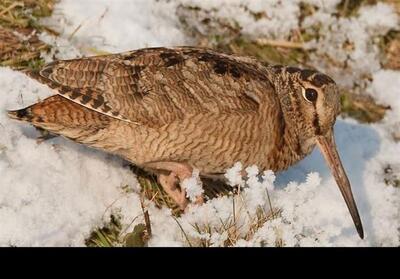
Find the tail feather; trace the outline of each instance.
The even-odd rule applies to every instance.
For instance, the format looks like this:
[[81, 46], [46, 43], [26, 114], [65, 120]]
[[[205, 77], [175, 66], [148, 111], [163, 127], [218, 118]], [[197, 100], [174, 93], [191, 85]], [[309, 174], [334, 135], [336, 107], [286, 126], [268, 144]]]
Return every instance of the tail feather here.
[[22, 109], [16, 110], [12, 110], [7, 112], [9, 118], [16, 120], [22, 121], [26, 121], [31, 122], [33, 118], [31, 107], [27, 107]]
[[59, 134], [72, 139], [84, 138], [109, 125], [110, 118], [97, 112], [88, 109], [58, 95], [54, 95], [42, 101], [22, 109], [16, 110], [8, 111], [8, 116], [12, 119], [20, 121], [28, 122], [35, 126], [56, 134]]

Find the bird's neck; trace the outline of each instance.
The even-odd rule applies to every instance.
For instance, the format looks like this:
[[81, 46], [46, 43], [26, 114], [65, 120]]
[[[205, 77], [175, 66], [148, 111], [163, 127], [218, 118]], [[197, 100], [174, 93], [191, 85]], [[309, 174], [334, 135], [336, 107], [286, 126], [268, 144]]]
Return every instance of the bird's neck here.
[[296, 96], [294, 93], [295, 88], [289, 77], [283, 69], [285, 67], [275, 66], [268, 66], [266, 69], [266, 76], [274, 87], [274, 91], [279, 101], [280, 105], [281, 114], [280, 118], [282, 118], [280, 130], [282, 135], [282, 139], [279, 144], [281, 148], [275, 148], [273, 156], [277, 170], [282, 170], [299, 161], [311, 152], [315, 144], [312, 140], [305, 139], [303, 123], [299, 120], [301, 117], [298, 107]]

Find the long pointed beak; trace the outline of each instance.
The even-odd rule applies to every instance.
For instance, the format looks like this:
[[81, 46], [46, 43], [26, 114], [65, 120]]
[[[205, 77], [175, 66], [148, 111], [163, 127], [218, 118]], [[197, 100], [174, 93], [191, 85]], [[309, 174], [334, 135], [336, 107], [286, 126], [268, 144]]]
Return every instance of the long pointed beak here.
[[324, 136], [319, 136], [317, 139], [317, 143], [332, 173], [341, 192], [343, 196], [352, 218], [358, 233], [362, 240], [364, 236], [363, 228], [356, 204], [351, 190], [351, 186], [343, 167], [338, 153], [336, 147], [333, 134], [333, 129]]

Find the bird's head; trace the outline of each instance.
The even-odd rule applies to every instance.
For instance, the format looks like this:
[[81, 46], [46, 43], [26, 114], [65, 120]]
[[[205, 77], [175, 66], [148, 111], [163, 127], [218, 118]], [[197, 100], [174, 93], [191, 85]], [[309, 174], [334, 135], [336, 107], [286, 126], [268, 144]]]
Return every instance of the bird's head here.
[[334, 139], [333, 128], [337, 116], [340, 112], [340, 98], [338, 88], [335, 82], [328, 76], [317, 71], [292, 67], [285, 67], [276, 66], [270, 68], [276, 78], [274, 80], [274, 85], [278, 95], [285, 120], [286, 125], [298, 139], [302, 154], [300, 155], [305, 155], [310, 153], [315, 145], [317, 144], [328, 164], [344, 198], [348, 207], [360, 237], [363, 238], [363, 229], [356, 205], [353, 197], [350, 184], [341, 162]]
[[276, 77], [274, 84], [279, 97], [286, 124], [294, 129], [301, 143], [303, 153], [308, 154], [315, 145], [317, 137], [326, 135], [331, 130], [340, 111], [340, 103], [339, 92], [336, 83], [328, 76], [317, 71], [292, 67], [278, 67], [273, 67]]

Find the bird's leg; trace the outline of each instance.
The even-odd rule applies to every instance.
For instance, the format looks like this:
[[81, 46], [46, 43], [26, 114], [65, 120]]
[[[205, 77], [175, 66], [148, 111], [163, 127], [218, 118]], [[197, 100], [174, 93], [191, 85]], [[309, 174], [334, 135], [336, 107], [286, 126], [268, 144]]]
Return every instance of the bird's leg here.
[[[193, 168], [189, 164], [185, 163], [173, 162], [153, 162], [145, 164], [145, 167], [156, 170], [169, 171], [168, 175], [162, 173], [158, 174], [158, 180], [163, 188], [167, 193], [179, 206], [183, 211], [187, 207], [188, 203], [186, 196], [186, 191], [180, 187], [180, 190], [177, 186], [179, 180], [180, 184], [184, 180], [191, 177], [193, 172]], [[203, 196], [198, 196], [195, 204], [203, 204], [204, 200]]]
[[167, 194], [177, 203], [181, 210], [183, 210], [187, 207], [188, 203], [188, 201], [186, 197], [186, 192], [181, 190], [177, 187], [178, 180], [177, 176], [174, 172], [170, 172], [170, 174], [169, 175], [163, 174], [159, 174], [158, 177], [158, 181], [161, 185]]

